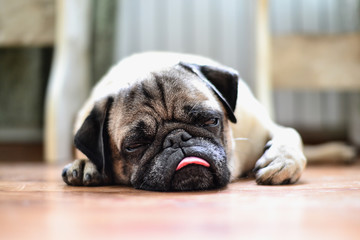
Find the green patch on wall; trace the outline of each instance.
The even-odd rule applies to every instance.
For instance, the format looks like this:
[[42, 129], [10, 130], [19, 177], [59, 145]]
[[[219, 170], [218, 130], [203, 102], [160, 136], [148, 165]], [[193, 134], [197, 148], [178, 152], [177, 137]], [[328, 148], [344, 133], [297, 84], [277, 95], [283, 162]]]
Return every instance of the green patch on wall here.
[[52, 48], [0, 48], [0, 137], [0, 141], [5, 142], [10, 141], [21, 141], [22, 134], [25, 141], [32, 140], [37, 140], [41, 134], [43, 123], [43, 111], [45, 91], [51, 63]]

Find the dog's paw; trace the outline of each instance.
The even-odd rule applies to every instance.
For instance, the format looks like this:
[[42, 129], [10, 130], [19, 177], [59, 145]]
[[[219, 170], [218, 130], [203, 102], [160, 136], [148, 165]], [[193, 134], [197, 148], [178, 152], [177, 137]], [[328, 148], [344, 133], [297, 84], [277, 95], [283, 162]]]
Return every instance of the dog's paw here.
[[272, 145], [255, 164], [254, 172], [255, 172], [256, 181], [258, 184], [269, 185], [289, 184], [294, 183], [300, 178], [302, 172], [305, 167], [306, 163], [306, 159], [301, 149], [290, 146], [284, 145]]
[[65, 183], [69, 185], [78, 186], [95, 186], [102, 185], [104, 182], [103, 178], [101, 174], [97, 169], [95, 165], [91, 161], [83, 159], [78, 159], [71, 163], [65, 166], [62, 172], [62, 177]]

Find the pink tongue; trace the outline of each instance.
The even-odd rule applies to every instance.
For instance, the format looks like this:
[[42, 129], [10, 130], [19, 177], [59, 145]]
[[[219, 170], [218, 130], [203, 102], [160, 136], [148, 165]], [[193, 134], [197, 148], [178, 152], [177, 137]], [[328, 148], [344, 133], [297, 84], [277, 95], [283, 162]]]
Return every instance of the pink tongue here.
[[190, 164], [194, 164], [201, 165], [206, 167], [210, 167], [210, 164], [206, 161], [203, 159], [196, 157], [187, 157], [182, 160], [181, 161], [178, 165], [176, 169], [176, 171], [179, 170], [184, 167]]

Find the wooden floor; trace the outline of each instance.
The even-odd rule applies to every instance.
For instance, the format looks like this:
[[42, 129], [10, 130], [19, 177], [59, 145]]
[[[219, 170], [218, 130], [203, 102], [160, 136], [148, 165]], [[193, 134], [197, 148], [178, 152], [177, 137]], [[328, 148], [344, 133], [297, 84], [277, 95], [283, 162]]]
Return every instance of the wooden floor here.
[[61, 179], [61, 167], [27, 163], [13, 165], [0, 163], [0, 239], [87, 239], [254, 239], [360, 239], [360, 164], [344, 166], [312, 166], [308, 167], [299, 183], [291, 186], [257, 186], [253, 179], [244, 179], [229, 185], [226, 189], [204, 192], [170, 193], [159, 193], [136, 190], [126, 187], [71, 187], [64, 184]]

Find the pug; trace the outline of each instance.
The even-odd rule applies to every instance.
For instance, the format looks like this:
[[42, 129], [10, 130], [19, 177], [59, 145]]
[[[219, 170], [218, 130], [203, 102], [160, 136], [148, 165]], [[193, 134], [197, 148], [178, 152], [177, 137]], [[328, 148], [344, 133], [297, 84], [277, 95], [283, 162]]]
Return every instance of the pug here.
[[160, 52], [149, 52], [131, 56], [121, 61], [111, 69], [94, 88], [89, 98], [79, 112], [76, 120], [74, 142], [77, 149], [84, 155], [78, 154], [78, 159], [64, 167], [62, 174], [63, 179], [68, 185], [81, 186], [118, 185], [128, 185], [138, 189], [157, 191], [191, 191], [224, 188], [229, 182], [253, 172], [258, 184], [270, 185], [291, 184], [298, 181], [305, 167], [307, 161], [302, 151], [302, 140], [296, 130], [280, 126], [273, 122], [266, 111], [254, 97], [247, 86], [239, 77], [237, 71], [206, 58], [192, 55]]

